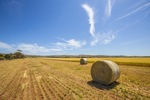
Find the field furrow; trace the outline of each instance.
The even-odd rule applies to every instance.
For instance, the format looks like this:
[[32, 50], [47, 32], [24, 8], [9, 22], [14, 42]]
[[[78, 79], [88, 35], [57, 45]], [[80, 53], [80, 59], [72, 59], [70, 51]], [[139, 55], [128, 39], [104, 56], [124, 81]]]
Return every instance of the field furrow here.
[[[18, 90], [20, 86], [21, 79], [21, 75], [22, 73], [21, 69], [19, 70], [18, 70], [14, 76], [13, 75], [11, 82], [10, 80], [9, 84], [6, 85], [6, 87], [1, 95], [2, 95], [2, 98], [7, 100], [8, 98], [10, 100], [16, 98], [16, 95], [19, 90]], [[11, 76], [10, 75], [10, 77], [11, 77]]]
[[[48, 90], [52, 90], [53, 92], [52, 93], [55, 98], [57, 98], [57, 99], [62, 99], [65, 96], [63, 95], [62, 91], [61, 91], [63, 88], [61, 88], [61, 90], [59, 89], [60, 86], [58, 86], [58, 84], [56, 82], [55, 79], [51, 80], [49, 79], [49, 76], [47, 76], [47, 74], [44, 73], [41, 73], [42, 79], [41, 79], [42, 81], [46, 85], [46, 88], [45, 89], [49, 92]], [[49, 89], [47, 90], [47, 89]]]
[[[74, 97], [77, 96], [79, 97], [77, 98], [83, 98], [84, 94], [86, 95], [90, 95], [88, 96], [93, 97], [91, 96], [95, 97], [94, 92], [96, 95], [95, 90], [93, 92], [92, 88], [87, 85], [87, 86], [84, 84], [82, 83], [86, 82], [77, 77], [74, 77], [77, 75], [73, 73], [74, 74], [71, 74], [67, 75], [67, 73], [63, 73], [60, 71], [52, 70], [52, 68], [50, 72], [50, 69], [48, 72], [52, 74], [50, 75], [58, 75], [54, 77], [56, 78], [54, 79], [57, 79], [58, 83], [60, 84], [60, 83], [67, 87], [68, 88], [69, 88], [70, 91], [71, 89], [73, 94], [74, 92]], [[101, 93], [97, 95], [97, 98], [104, 98], [102, 97], [108, 93], [103, 92], [105, 91], [98, 91], [100, 90], [96, 91]], [[114, 98], [113, 94], [112, 96], [109, 96], [113, 98]], [[109, 95], [111, 94], [110, 92]], [[45, 69], [44, 67], [43, 69]], [[48, 70], [47, 68], [46, 70]], [[77, 76], [79, 76], [78, 74]], [[66, 85], [67, 83], [67, 86]], [[72, 88], [73, 87], [75, 88]], [[115, 97], [116, 99], [116, 96]]]
[[102, 100], [106, 100], [135, 99], [141, 99], [146, 100], [150, 99], [150, 77], [149, 79], [150, 73], [150, 69], [149, 67], [123, 66], [119, 66], [121, 70], [121, 75], [119, 79], [120, 80], [118, 80], [112, 84], [107, 86], [102, 85], [93, 82], [90, 73], [90, 69], [92, 64], [82, 65], [81, 65], [77, 62], [68, 62], [64, 61], [52, 60], [36, 58], [28, 58], [24, 60], [20, 59], [19, 60], [3, 61], [0, 64], [0, 100]]

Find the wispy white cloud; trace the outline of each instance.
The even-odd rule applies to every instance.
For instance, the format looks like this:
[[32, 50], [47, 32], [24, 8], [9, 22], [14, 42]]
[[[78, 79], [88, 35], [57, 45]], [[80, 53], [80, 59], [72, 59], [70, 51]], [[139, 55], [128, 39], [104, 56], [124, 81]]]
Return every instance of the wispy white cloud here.
[[59, 52], [64, 51], [60, 48], [51, 48], [50, 51]]
[[111, 42], [111, 41], [115, 39], [116, 32], [115, 34], [115, 32], [113, 33], [109, 33], [103, 34], [103, 40], [101, 41], [103, 44], [107, 44]]
[[150, 2], [146, 3], [138, 7], [132, 11], [120, 17], [115, 20], [116, 21], [123, 19], [133, 14], [138, 12], [139, 11], [143, 10], [150, 7]]
[[43, 46], [39, 46], [38, 44], [27, 44], [23, 43], [17, 44], [9, 44], [2, 42], [0, 42], [0, 52], [5, 53], [14, 53], [17, 49], [18, 51], [18, 49], [23, 51], [23, 53], [27, 54], [36, 55], [34, 54], [38, 55], [46, 53], [50, 52], [49, 53], [51, 52], [49, 51], [53, 51], [49, 48], [47, 48]]
[[12, 53], [19, 49], [20, 50], [24, 51], [23, 52], [23, 53], [31, 55], [40, 55], [47, 54], [51, 54], [59, 52], [65, 52], [71, 50], [78, 49], [85, 45], [86, 45], [86, 41], [78, 41], [74, 39], [67, 40], [63, 39], [62, 42], [60, 42], [52, 43], [52, 45], [48, 47], [43, 46], [36, 44], [28, 44], [24, 43], [14, 44], [8, 44], [0, 41], [0, 52], [7, 53]]
[[116, 0], [107, 0], [107, 3], [105, 9], [105, 13], [106, 17], [110, 17], [112, 12], [113, 5], [114, 5]]
[[54, 50], [58, 50], [62, 51], [65, 50], [69, 50], [78, 49], [85, 45], [86, 45], [86, 41], [79, 41], [72, 39], [68, 40], [64, 40], [63, 38], [63, 42], [60, 42], [52, 43], [54, 47], [53, 48]]
[[[104, 32], [101, 34], [96, 34], [95, 31], [95, 25], [94, 27], [95, 24], [94, 15], [95, 17], [94, 12], [94, 11], [92, 7], [91, 7], [87, 4], [83, 4], [82, 6], [85, 10], [86, 11], [89, 18], [90, 30], [90, 34], [92, 35], [93, 39], [94, 40], [90, 43], [92, 47], [93, 46], [94, 46], [98, 44], [106, 44], [110, 43], [114, 38], [115, 40], [115, 32], [111, 31]], [[105, 10], [106, 16], [109, 17], [111, 16], [112, 8], [115, 3], [116, 0], [108, 0]]]
[[116, 32], [115, 32], [111, 30], [100, 34], [97, 34], [96, 38], [93, 38], [95, 39], [91, 42], [91, 46], [94, 46], [98, 44], [108, 44], [115, 39], [116, 35]]
[[82, 48], [80, 47], [86, 44], [86, 42], [84, 41], [82, 42], [74, 40], [75, 39], [71, 39], [71, 40], [66, 41], [70, 47], [71, 46], [77, 48]]
[[134, 10], [132, 9], [136, 9], [142, 5], [146, 3], [145, 0], [139, 0], [139, 1], [134, 3], [133, 5], [128, 7], [125, 11], [129, 12], [132, 11]]
[[10, 44], [0, 41], [0, 53], [11, 53], [15, 52], [16, 48], [16, 45], [14, 44]]
[[95, 36], [95, 28], [94, 23], [95, 25], [94, 16], [94, 11], [92, 7], [91, 7], [87, 4], [83, 4], [82, 6], [86, 12], [89, 18], [90, 29], [90, 33], [94, 38]]
[[52, 54], [56, 53], [57, 54], [59, 52], [65, 52], [71, 50], [78, 49], [85, 45], [86, 45], [86, 41], [78, 41], [74, 39], [66, 40], [63, 39], [62, 42], [60, 42], [52, 43], [52, 46], [47, 47], [36, 44], [28, 44], [24, 43], [16, 44], [8, 44], [0, 41], [0, 52], [8, 53], [12, 53], [19, 49], [20, 50], [22, 50], [24, 54], [35, 55], [39, 55]]
[[51, 50], [45, 47], [41, 46], [40, 46], [36, 44], [28, 44], [22, 43], [18, 45], [17, 44], [17, 49], [23, 50], [24, 53], [29, 54], [35, 54], [46, 53], [50, 51]]
[[111, 16], [112, 5], [111, 4], [111, 0], [108, 0], [105, 10], [106, 16], [109, 17]]
[[91, 43], [91, 46], [95, 46], [99, 41], [99, 38], [97, 37], [95, 38], [94, 39]]
[[11, 49], [12, 47], [12, 46], [6, 43], [0, 41], [0, 49]]

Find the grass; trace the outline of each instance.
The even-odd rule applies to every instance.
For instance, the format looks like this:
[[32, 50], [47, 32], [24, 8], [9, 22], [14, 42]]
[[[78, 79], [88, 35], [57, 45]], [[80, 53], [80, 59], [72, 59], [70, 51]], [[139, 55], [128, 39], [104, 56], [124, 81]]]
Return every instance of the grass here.
[[[99, 100], [97, 99], [106, 100], [126, 99], [141, 100], [149, 100], [150, 98], [150, 67], [138, 66], [133, 66], [119, 65], [119, 66], [121, 73], [120, 78], [114, 83], [110, 85], [106, 86], [101, 85], [93, 82], [90, 74], [90, 70], [92, 65], [92, 63], [88, 63], [87, 65], [80, 65], [80, 62], [75, 61], [74, 63], [71, 58], [69, 62], [67, 58], [67, 61], [60, 61], [65, 59], [63, 59], [55, 60], [43, 58], [27, 58], [24, 60], [20, 59], [14, 60], [0, 61], [0, 100], [36, 100], [34, 99], [41, 100], [45, 99], [52, 100], [58, 100], [62, 99], [67, 100], [80, 100], [84, 99], [91, 100]], [[98, 58], [93, 58], [93, 61], [97, 59], [100, 59]], [[132, 61], [135, 62], [141, 61], [137, 59], [139, 61]], [[112, 60], [116, 60], [118, 59], [114, 59]]]

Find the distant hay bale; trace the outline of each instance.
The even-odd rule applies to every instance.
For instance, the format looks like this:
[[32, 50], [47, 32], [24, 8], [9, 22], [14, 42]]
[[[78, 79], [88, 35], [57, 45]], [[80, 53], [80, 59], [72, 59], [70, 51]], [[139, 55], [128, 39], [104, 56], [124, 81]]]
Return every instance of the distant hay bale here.
[[81, 58], [80, 60], [80, 64], [83, 65], [87, 64], [88, 62], [87, 58]]
[[91, 70], [91, 74], [93, 81], [106, 85], [110, 84], [118, 79], [120, 75], [120, 71], [118, 65], [115, 63], [111, 61], [105, 60], [101, 60], [103, 61], [97, 61], [92, 65]]

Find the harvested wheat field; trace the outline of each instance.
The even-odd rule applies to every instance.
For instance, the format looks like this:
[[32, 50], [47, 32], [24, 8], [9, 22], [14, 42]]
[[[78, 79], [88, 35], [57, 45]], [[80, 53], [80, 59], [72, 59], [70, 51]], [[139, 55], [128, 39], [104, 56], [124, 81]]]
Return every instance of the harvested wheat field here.
[[123, 99], [146, 100], [150, 99], [150, 67], [131, 66], [123, 65], [119, 65], [120, 71], [121, 72], [120, 77], [116, 82], [112, 84], [107, 86], [103, 86], [99, 84], [95, 83], [92, 82], [90, 71], [92, 64], [93, 63], [90, 63], [86, 65], [82, 65], [78, 62], [61, 61], [41, 58], [28, 58], [24, 59], [3, 61], [0, 61], [0, 100], [63, 100], [82, 100], [80, 99], [87, 100], [110, 100]]

